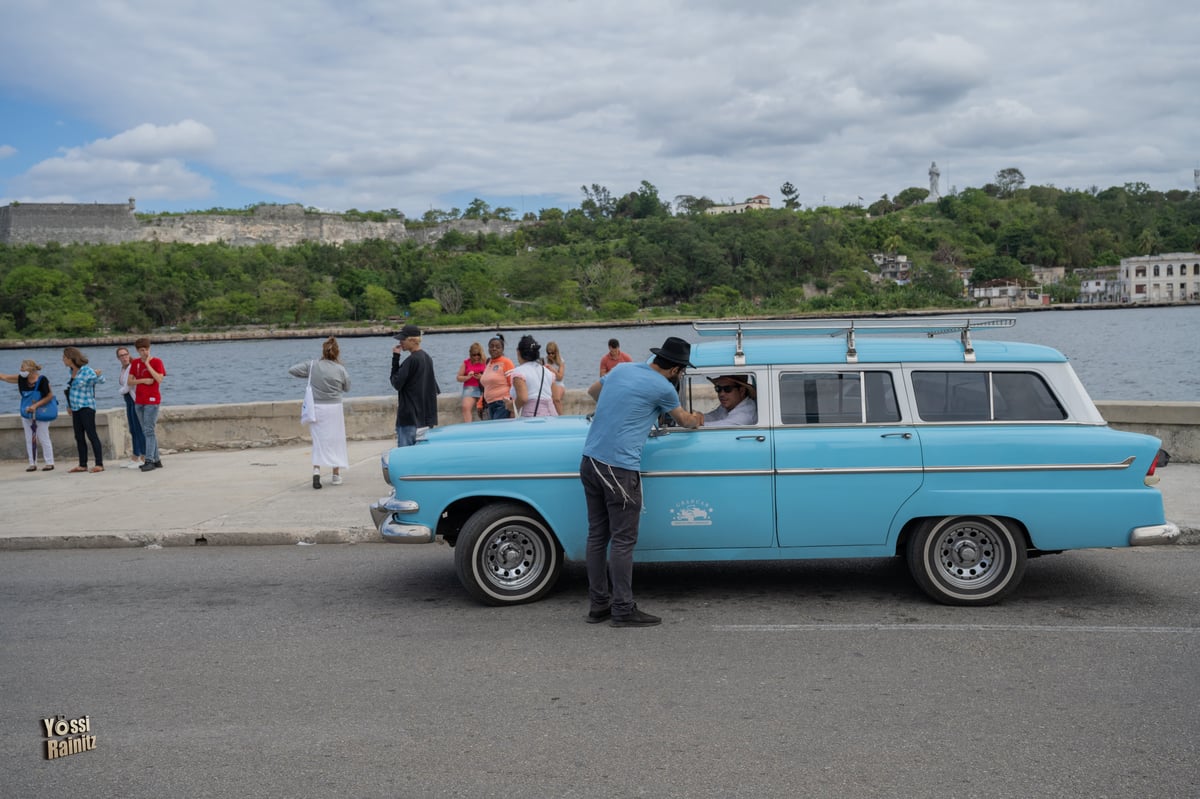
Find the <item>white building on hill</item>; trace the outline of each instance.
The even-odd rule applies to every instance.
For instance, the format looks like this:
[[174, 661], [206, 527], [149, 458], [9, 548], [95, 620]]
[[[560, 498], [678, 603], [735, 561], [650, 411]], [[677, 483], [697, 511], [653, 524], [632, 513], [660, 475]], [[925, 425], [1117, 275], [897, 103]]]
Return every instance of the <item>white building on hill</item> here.
[[762, 194], [749, 198], [745, 202], [731, 205], [715, 205], [706, 209], [706, 213], [712, 215], [736, 213], [742, 213], [749, 210], [761, 210], [770, 208], [770, 198]]
[[1119, 301], [1135, 303], [1144, 302], [1158, 303], [1169, 302], [1200, 301], [1200, 253], [1168, 253], [1121, 259], [1117, 279], [1119, 286]]

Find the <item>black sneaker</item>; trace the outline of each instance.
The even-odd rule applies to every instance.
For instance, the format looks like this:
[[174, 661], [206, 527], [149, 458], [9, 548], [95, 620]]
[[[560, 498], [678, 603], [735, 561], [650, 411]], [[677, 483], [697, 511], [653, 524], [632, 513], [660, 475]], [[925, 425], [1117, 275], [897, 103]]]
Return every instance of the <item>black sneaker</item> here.
[[163, 464], [161, 460], [157, 460], [153, 462], [154, 468], [159, 469], [163, 468]]
[[611, 607], [606, 607], [599, 610], [590, 610], [585, 619], [587, 623], [594, 624], [602, 622], [609, 619], [611, 616]]
[[615, 627], [642, 627], [653, 626], [661, 624], [662, 618], [643, 612], [635, 604], [629, 615], [611, 617], [610, 626]]
[[139, 471], [146, 472], [154, 471], [156, 467], [153, 462], [147, 461], [139, 467]]
[[320, 474], [313, 474], [312, 479], [312, 487], [315, 489], [322, 489]]

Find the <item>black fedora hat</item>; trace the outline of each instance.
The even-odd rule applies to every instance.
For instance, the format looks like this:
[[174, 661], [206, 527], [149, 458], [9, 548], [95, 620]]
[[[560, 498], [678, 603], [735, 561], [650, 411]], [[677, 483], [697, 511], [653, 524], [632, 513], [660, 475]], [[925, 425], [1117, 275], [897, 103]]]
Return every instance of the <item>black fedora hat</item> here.
[[656, 348], [650, 348], [651, 353], [668, 361], [694, 369], [689, 360], [691, 347], [690, 343], [678, 337], [668, 337], [664, 342], [662, 347]]

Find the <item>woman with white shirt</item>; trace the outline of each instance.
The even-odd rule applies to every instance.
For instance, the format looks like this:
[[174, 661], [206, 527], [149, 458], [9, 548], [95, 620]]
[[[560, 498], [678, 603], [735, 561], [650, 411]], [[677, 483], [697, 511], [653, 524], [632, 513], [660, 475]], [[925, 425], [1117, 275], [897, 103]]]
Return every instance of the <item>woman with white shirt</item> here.
[[525, 335], [520, 340], [517, 349], [519, 365], [508, 374], [512, 377], [513, 389], [515, 394], [516, 406], [520, 408], [519, 416], [526, 417], [559, 415], [554, 399], [554, 388], [556, 380], [554, 371], [539, 362], [540, 346], [531, 335]]
[[134, 398], [134, 387], [128, 383], [132, 361], [128, 348], [121, 346], [116, 349], [116, 356], [121, 366], [118, 381], [119, 393], [123, 398], [125, 405], [127, 423], [132, 441], [132, 458], [128, 463], [122, 464], [121, 468], [136, 469], [142, 466], [145, 458], [146, 442], [144, 434], [136, 413]]

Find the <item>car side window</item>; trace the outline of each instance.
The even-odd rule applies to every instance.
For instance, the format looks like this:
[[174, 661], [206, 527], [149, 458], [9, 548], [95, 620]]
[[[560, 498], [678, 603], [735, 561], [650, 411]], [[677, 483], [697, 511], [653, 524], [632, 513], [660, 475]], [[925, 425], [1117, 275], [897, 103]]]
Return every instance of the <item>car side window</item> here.
[[1040, 375], [1030, 372], [948, 371], [913, 371], [912, 380], [919, 417], [925, 421], [940, 422], [1015, 421], [1058, 421], [1066, 418], [1066, 412]]
[[782, 422], [786, 425], [889, 423], [898, 422], [901, 418], [891, 373], [887, 371], [849, 371], [834, 372], [784, 373], [779, 378], [779, 400]]
[[[721, 407], [718, 394], [713, 381], [728, 383], [730, 376], [747, 387], [743, 402], [750, 401], [752, 406], [756, 405], [758, 382], [757, 375], [750, 370], [733, 368], [724, 372], [706, 373], [702, 374], [688, 373], [680, 387], [680, 403], [686, 410], [709, 414]], [[757, 423], [758, 417], [756, 412], [747, 415], [744, 419], [740, 418], [731, 424], [748, 425]]]
[[1067, 413], [1041, 377], [1033, 373], [1023, 372], [993, 372], [992, 376], [994, 403], [994, 418], [998, 421], [1060, 421], [1066, 418]]

